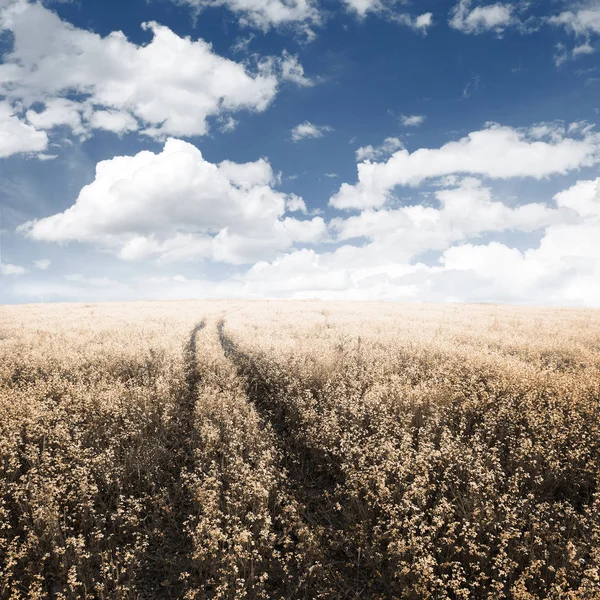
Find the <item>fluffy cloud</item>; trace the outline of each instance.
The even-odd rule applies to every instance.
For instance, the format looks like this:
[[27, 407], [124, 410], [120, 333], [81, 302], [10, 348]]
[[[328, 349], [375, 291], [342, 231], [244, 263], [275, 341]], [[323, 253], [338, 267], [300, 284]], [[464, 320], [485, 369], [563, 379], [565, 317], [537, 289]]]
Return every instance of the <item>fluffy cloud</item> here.
[[405, 149], [397, 150], [386, 162], [372, 162], [368, 160], [358, 165], [358, 182], [354, 185], [344, 183], [338, 192], [330, 200], [330, 205], [339, 209], [360, 209], [383, 206], [392, 196], [393, 189], [397, 186], [415, 186], [428, 179], [454, 174], [471, 174], [497, 179], [528, 177], [538, 179], [596, 164], [600, 161], [600, 136], [587, 127], [576, 124], [567, 131], [558, 125], [549, 125], [523, 130], [491, 124], [484, 129], [472, 133], [458, 141], [450, 142], [437, 149], [419, 149], [412, 153]]
[[460, 0], [453, 10], [451, 19], [449, 23], [451, 27], [468, 34], [478, 34], [490, 31], [500, 34], [508, 27], [520, 23], [514, 14], [515, 10], [513, 4], [502, 3], [498, 3], [482, 6], [472, 7], [472, 0]]
[[370, 160], [377, 160], [388, 156], [397, 150], [404, 147], [404, 145], [398, 137], [390, 137], [385, 139], [383, 143], [378, 147], [374, 147], [371, 145], [364, 147], [360, 147], [355, 153], [357, 161]]
[[413, 115], [409, 116], [401, 115], [400, 120], [401, 125], [408, 127], [416, 127], [421, 125], [425, 121], [426, 117], [422, 115]]
[[[292, 28], [311, 42], [316, 36], [315, 30], [325, 22], [325, 11], [317, 0], [174, 0], [179, 3], [191, 6], [198, 12], [207, 8], [224, 7], [238, 16], [239, 22], [242, 26], [254, 27], [266, 31], [272, 28]], [[425, 32], [433, 23], [432, 13], [427, 13], [415, 16], [405, 13], [397, 13], [394, 9], [394, 2], [390, 0], [341, 0], [347, 11], [362, 19], [369, 13], [378, 14], [389, 20], [409, 27], [417, 31]]]
[[512, 207], [493, 199], [491, 190], [475, 178], [465, 178], [455, 186], [438, 190], [434, 195], [440, 207], [425, 206], [420, 204], [405, 206], [396, 209], [366, 210], [355, 216], [333, 219], [330, 225], [335, 232], [339, 241], [349, 241], [355, 239], [366, 239], [376, 251], [392, 252], [399, 261], [408, 262], [424, 251], [433, 250], [442, 251], [454, 243], [490, 232], [514, 231], [533, 232], [555, 223], [570, 221], [569, 213], [551, 208], [541, 203], [533, 203]]
[[179, 0], [175, 1], [190, 5], [198, 11], [208, 8], [212, 8], [220, 6], [225, 7], [237, 16], [241, 26], [257, 28], [265, 32], [272, 28], [280, 30], [292, 30], [301, 38], [309, 42], [316, 38], [316, 29], [322, 25], [325, 19], [324, 13], [319, 6], [317, 0]]
[[[97, 128], [121, 133], [138, 129], [147, 135], [156, 137], [205, 135], [208, 129], [207, 119], [243, 110], [262, 111], [269, 105], [277, 93], [279, 80], [287, 80], [304, 86], [310, 83], [296, 57], [286, 54], [279, 59], [271, 58], [260, 61], [254, 70], [247, 65], [224, 58], [216, 54], [208, 42], [180, 37], [168, 28], [155, 23], [147, 23], [142, 26], [152, 34], [152, 40], [143, 46], [132, 43], [119, 31], [104, 37], [62, 21], [55, 13], [38, 4], [17, 0], [0, 11], [0, 31], [11, 32], [13, 40], [13, 50], [4, 55], [4, 62], [0, 67], [0, 93], [13, 103], [20, 102], [26, 107], [28, 121], [37, 128], [50, 129], [57, 126], [67, 126], [80, 136], [90, 129]], [[42, 102], [43, 110], [33, 110], [33, 104]]]
[[21, 266], [15, 265], [13, 264], [0, 262], [0, 275], [5, 276], [16, 276], [25, 274], [27, 272], [26, 269]]
[[[306, 248], [291, 250], [269, 261], [259, 261], [245, 272], [221, 281], [189, 278], [180, 275], [136, 278], [134, 282], [113, 283], [105, 277], [69, 276], [67, 285], [54, 282], [44, 285], [16, 280], [12, 288], [15, 294], [28, 297], [51, 296], [56, 298], [83, 299], [222, 297], [263, 298], [267, 297], [394, 300], [511, 302], [534, 304], [600, 306], [600, 187], [600, 179], [581, 181], [554, 197], [554, 205], [539, 203], [511, 207], [491, 198], [490, 191], [473, 179], [465, 179], [456, 186], [438, 191], [439, 208], [413, 207], [415, 213], [404, 216], [412, 221], [404, 226], [395, 210], [368, 211], [360, 225], [361, 233], [368, 233], [368, 243], [353, 245], [351, 241], [328, 253]], [[540, 227], [541, 240], [528, 249], [518, 249], [497, 241], [480, 243], [459, 239], [452, 229], [458, 229], [465, 237], [482, 230], [510, 230], [528, 231]], [[440, 259], [428, 265], [418, 261], [419, 247], [433, 248], [439, 241]], [[358, 223], [352, 216], [336, 225], [346, 226], [348, 236]], [[406, 252], [406, 233], [423, 240]], [[460, 220], [461, 215], [469, 216], [473, 212], [473, 219]], [[257, 172], [261, 169], [255, 165], [251, 170]], [[449, 236], [438, 234], [443, 231], [450, 232]]]
[[[364, 213], [359, 217], [338, 221], [338, 229], [346, 228], [344, 238], [365, 233], [370, 241], [360, 246], [344, 245], [331, 252], [319, 253], [312, 249], [302, 249], [281, 256], [274, 261], [257, 263], [238, 282], [237, 295], [340, 299], [392, 299], [446, 301], [497, 301], [543, 304], [600, 306], [600, 247], [597, 242], [600, 231], [600, 179], [593, 181], [582, 181], [555, 197], [556, 209], [541, 203], [511, 208], [498, 201], [492, 201], [488, 190], [473, 180], [465, 180], [457, 188], [440, 191], [440, 208], [409, 207], [401, 211], [383, 210]], [[490, 243], [456, 242], [477, 232], [508, 230], [530, 231], [539, 228], [543, 231], [541, 242], [535, 248], [520, 250], [495, 241]], [[442, 249], [438, 264], [428, 265], [412, 260], [422, 248], [436, 248]]]
[[51, 264], [51, 260], [49, 259], [41, 259], [39, 260], [35, 260], [34, 263], [35, 267], [41, 270], [47, 270]]
[[238, 15], [241, 25], [256, 27], [265, 31], [272, 27], [293, 26], [299, 29], [311, 38], [315, 35], [310, 27], [321, 24], [322, 18], [321, 14], [315, 2], [308, 0], [292, 0], [288, 1], [278, 0], [176, 0], [181, 3], [189, 5], [199, 11], [206, 8], [223, 7]]
[[13, 110], [7, 102], [0, 102], [0, 158], [4, 158], [19, 153], [31, 153], [43, 151], [47, 148], [48, 142], [47, 134], [43, 131], [39, 131], [33, 126], [22, 121], [19, 117], [15, 115]]
[[558, 206], [569, 209], [580, 218], [570, 223], [558, 223], [547, 227], [538, 248], [521, 251], [496, 242], [477, 246], [468, 244], [448, 249], [444, 254], [442, 261], [446, 269], [465, 272], [485, 290], [488, 297], [502, 297], [514, 300], [525, 300], [556, 304], [572, 303], [590, 306], [600, 306], [600, 246], [598, 242], [600, 234], [600, 178], [592, 181], [580, 181], [569, 189], [556, 195], [555, 200]]
[[52, 98], [44, 101], [44, 108], [40, 112], [29, 109], [26, 114], [27, 120], [38, 129], [47, 130], [62, 126], [68, 127], [77, 135], [84, 136], [87, 130], [83, 125], [83, 108], [79, 103], [63, 98]]
[[291, 55], [285, 49], [280, 60], [281, 79], [283, 80], [292, 82], [297, 85], [303, 87], [309, 87], [314, 85], [314, 81], [311, 79], [305, 76], [304, 69], [300, 63], [297, 56]]
[[291, 139], [295, 142], [308, 138], [321, 138], [325, 133], [333, 131], [332, 127], [325, 125], [316, 125], [308, 121], [306, 121], [294, 127], [291, 131]]
[[407, 13], [397, 12], [395, 10], [394, 2], [383, 0], [343, 0], [344, 5], [348, 11], [356, 15], [359, 19], [363, 19], [370, 13], [379, 15], [386, 19], [411, 28], [416, 31], [425, 32], [433, 23], [433, 17], [432, 13], [425, 13], [417, 16], [413, 16]]
[[581, 5], [575, 10], [565, 11], [548, 19], [549, 24], [559, 27], [563, 27], [567, 31], [575, 35], [579, 42], [574, 48], [569, 48], [564, 44], [558, 44], [555, 56], [555, 61], [558, 67], [568, 60], [585, 55], [594, 53], [595, 49], [591, 42], [592, 36], [600, 34], [600, 3], [593, 1], [585, 5]]
[[433, 14], [429, 12], [428, 13], [424, 13], [415, 17], [407, 13], [401, 13], [399, 14], [388, 8], [384, 8], [381, 12], [384, 17], [391, 21], [408, 27], [414, 30], [414, 31], [426, 34], [428, 29], [433, 25]]
[[596, 34], [600, 34], [600, 5], [596, 2], [591, 2], [584, 6], [574, 11], [565, 11], [556, 16], [550, 18], [549, 22], [554, 25], [564, 27], [579, 36], [587, 36], [592, 33]]
[[249, 263], [266, 258], [297, 243], [311, 244], [326, 237], [326, 228], [322, 219], [302, 220], [287, 216], [286, 212], [307, 210], [298, 196], [282, 194], [273, 189], [274, 177], [270, 165], [264, 160], [242, 164], [225, 161], [217, 165], [206, 161], [197, 147], [182, 141], [169, 138], [160, 154], [141, 151], [138, 155], [117, 157], [98, 163], [94, 182], [82, 189], [74, 205], [62, 213], [23, 225], [19, 230], [33, 239], [56, 242], [80, 241], [91, 242], [111, 250], [127, 261], [155, 257], [165, 260], [183, 260], [203, 258], [238, 264]]

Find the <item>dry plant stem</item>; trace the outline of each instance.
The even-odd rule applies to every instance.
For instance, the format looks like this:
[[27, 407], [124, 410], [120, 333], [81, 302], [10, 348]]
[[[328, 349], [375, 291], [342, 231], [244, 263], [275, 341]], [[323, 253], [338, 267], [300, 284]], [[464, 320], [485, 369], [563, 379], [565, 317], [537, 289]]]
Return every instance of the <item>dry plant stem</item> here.
[[96, 598], [281, 599], [341, 598], [579, 600], [600, 599], [600, 312], [489, 306], [441, 306], [364, 303], [282, 302], [156, 302], [150, 303], [0, 307], [0, 597], [12, 600]]
[[345, 565], [353, 552], [353, 548], [333, 545], [331, 537], [338, 537], [344, 526], [340, 515], [333, 505], [333, 492], [340, 476], [335, 466], [319, 453], [304, 445], [288, 428], [290, 416], [285, 413], [285, 407], [278, 403], [274, 385], [262, 377], [261, 372], [251, 357], [240, 350], [226, 333], [223, 319], [218, 324], [219, 339], [225, 355], [231, 360], [246, 383], [246, 393], [264, 421], [270, 425], [276, 434], [276, 442], [282, 457], [282, 464], [287, 474], [286, 488], [301, 510], [301, 518], [313, 532], [318, 546], [314, 549], [319, 560], [325, 567], [319, 591], [324, 598], [330, 595], [337, 598], [353, 597], [352, 586], [345, 578], [346, 572]]

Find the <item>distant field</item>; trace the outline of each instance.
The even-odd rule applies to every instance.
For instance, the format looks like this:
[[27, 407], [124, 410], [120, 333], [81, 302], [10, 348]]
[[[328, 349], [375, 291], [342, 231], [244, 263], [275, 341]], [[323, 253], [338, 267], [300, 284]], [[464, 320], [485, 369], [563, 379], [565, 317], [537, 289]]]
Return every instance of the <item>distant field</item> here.
[[369, 303], [193, 301], [0, 307], [0, 599], [130, 598], [400, 599], [541, 598], [590, 600], [600, 595], [600, 311], [536, 309], [485, 305], [408, 305]]

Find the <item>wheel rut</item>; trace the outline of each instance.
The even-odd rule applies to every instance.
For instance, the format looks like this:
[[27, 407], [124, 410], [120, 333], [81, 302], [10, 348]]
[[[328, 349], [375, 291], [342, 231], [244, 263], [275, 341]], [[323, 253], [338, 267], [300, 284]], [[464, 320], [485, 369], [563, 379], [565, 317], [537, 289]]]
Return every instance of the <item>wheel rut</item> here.
[[156, 522], [149, 524], [151, 528], [150, 540], [141, 576], [143, 581], [161, 582], [160, 588], [153, 587], [144, 591], [144, 598], [161, 599], [181, 598], [185, 596], [186, 584], [186, 574], [191, 572], [193, 551], [192, 541], [187, 531], [186, 524], [195, 507], [186, 487], [185, 474], [194, 468], [194, 447], [196, 443], [194, 421], [197, 395], [203, 376], [198, 372], [196, 355], [198, 334], [205, 328], [206, 320], [202, 319], [191, 331], [183, 350], [184, 374], [184, 381], [172, 414], [169, 434], [164, 450], [172, 467], [164, 476], [161, 485], [163, 492], [164, 509], [161, 518]]
[[327, 579], [324, 588], [335, 589], [335, 594], [326, 594], [320, 597], [356, 598], [356, 575], [351, 566], [355, 558], [354, 549], [347, 550], [338, 543], [344, 527], [343, 516], [334, 507], [334, 494], [337, 485], [343, 482], [343, 475], [331, 460], [301, 442], [292, 430], [289, 421], [290, 416], [275, 397], [276, 391], [272, 383], [266, 381], [254, 359], [240, 349], [225, 331], [225, 323], [222, 318], [217, 325], [218, 337], [225, 356], [234, 364], [240, 377], [245, 381], [247, 397], [255, 407], [264, 423], [268, 424], [275, 433], [286, 475], [287, 492], [297, 503], [301, 518], [313, 533], [319, 545], [319, 559], [325, 569]]

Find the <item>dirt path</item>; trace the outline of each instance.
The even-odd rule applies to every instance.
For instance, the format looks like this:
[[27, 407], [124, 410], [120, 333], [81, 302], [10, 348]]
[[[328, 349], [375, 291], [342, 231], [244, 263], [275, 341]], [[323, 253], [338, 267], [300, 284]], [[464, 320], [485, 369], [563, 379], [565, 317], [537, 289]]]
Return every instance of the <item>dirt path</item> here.
[[325, 568], [327, 578], [323, 582], [323, 590], [334, 588], [335, 592], [332, 596], [326, 592], [324, 597], [347, 598], [357, 598], [357, 590], [354, 563], [358, 553], [339, 541], [343, 538], [344, 521], [342, 513], [334, 508], [336, 485], [343, 483], [343, 476], [337, 467], [328, 457], [305, 445], [290, 425], [290, 415], [287, 408], [277, 399], [274, 385], [266, 381], [253, 358], [242, 351], [225, 331], [225, 323], [222, 318], [217, 325], [219, 339], [225, 355], [235, 366], [241, 378], [245, 381], [246, 393], [250, 401], [256, 408], [261, 418], [276, 434], [276, 441], [282, 460], [282, 467], [287, 472], [286, 483], [287, 492], [299, 507], [301, 517], [318, 541], [319, 560]]
[[[160, 521], [146, 524], [151, 528], [150, 541], [146, 555], [146, 561], [142, 570], [141, 581], [153, 582], [152, 588], [144, 590], [144, 598], [176, 599], [184, 597], [186, 584], [182, 574], [191, 572], [193, 549], [192, 541], [186, 530], [186, 523], [194, 508], [194, 504], [185, 485], [185, 472], [194, 468], [194, 448], [197, 443], [194, 424], [195, 418], [196, 399], [202, 376], [197, 367], [197, 342], [199, 333], [205, 328], [206, 320], [202, 320], [192, 330], [183, 351], [185, 381], [171, 417], [169, 438], [164, 448], [172, 467], [164, 476], [162, 483], [164, 502], [164, 510]], [[163, 582], [158, 590], [153, 584], [157, 581]]]

